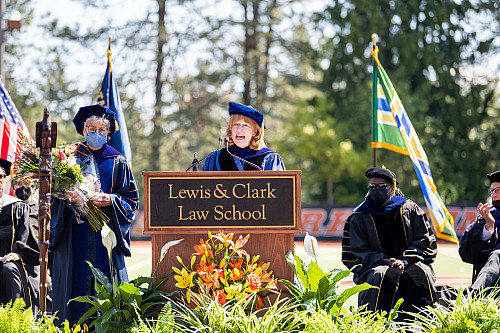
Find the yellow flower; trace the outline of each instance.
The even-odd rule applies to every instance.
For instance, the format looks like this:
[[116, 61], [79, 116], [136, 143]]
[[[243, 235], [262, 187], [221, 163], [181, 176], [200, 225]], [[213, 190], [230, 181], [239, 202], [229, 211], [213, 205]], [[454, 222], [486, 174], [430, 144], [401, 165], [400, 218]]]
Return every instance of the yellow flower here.
[[184, 267], [181, 271], [181, 275], [176, 275], [175, 274], [174, 279], [178, 282], [174, 285], [179, 288], [188, 288], [194, 286], [193, 281], [194, 272], [188, 273]]
[[242, 293], [242, 285], [240, 284], [234, 284], [229, 286], [224, 288], [224, 289], [226, 292], [226, 299], [233, 299], [233, 298], [237, 299], [241, 299], [245, 297], [246, 297], [247, 294], [246, 293]]

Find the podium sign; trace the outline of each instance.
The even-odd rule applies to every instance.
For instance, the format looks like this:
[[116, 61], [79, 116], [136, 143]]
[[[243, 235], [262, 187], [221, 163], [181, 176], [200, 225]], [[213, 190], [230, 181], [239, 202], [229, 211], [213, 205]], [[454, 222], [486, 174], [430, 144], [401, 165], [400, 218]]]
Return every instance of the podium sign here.
[[268, 172], [257, 171], [237, 172], [144, 172], [145, 196], [145, 222], [144, 229], [145, 233], [150, 233], [170, 231], [181, 232], [202, 232], [206, 230], [216, 230], [223, 229], [267, 232], [273, 229], [292, 232], [300, 230], [300, 171]]
[[[143, 172], [144, 180], [144, 234], [152, 234], [152, 268], [159, 262], [162, 245], [172, 240], [185, 239], [181, 243], [171, 248], [165, 258], [158, 266], [155, 277], [167, 277], [172, 271], [172, 266], [182, 268], [176, 258], [178, 256], [185, 262], [189, 262], [195, 244], [199, 244], [200, 238], [206, 239], [208, 230], [214, 235], [222, 230], [226, 233], [235, 233], [235, 240], [241, 235], [251, 234], [250, 238], [244, 249], [252, 255], [260, 255], [260, 261], [270, 262], [275, 278], [293, 280], [293, 272], [286, 262], [285, 256], [288, 251], [293, 249], [295, 232], [300, 233], [301, 223], [300, 171], [247, 171], [211, 172]], [[174, 279], [169, 279], [163, 289], [168, 292], [176, 290]]]

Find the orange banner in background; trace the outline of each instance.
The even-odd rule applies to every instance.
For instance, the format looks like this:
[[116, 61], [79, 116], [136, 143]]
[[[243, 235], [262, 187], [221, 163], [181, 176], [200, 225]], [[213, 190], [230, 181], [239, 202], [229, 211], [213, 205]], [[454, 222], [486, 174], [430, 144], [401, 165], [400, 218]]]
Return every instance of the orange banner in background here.
[[[344, 222], [351, 213], [354, 208], [302, 208], [302, 229], [303, 233], [295, 235], [302, 236], [307, 232], [311, 235], [318, 237], [341, 237], [343, 232]], [[477, 207], [452, 207], [448, 206], [448, 210], [455, 220], [455, 230], [458, 235], [463, 234], [467, 226], [475, 220], [477, 213]], [[426, 207], [423, 210], [428, 214]]]
[[[301, 237], [307, 232], [316, 237], [327, 237], [338, 238], [342, 237], [344, 223], [354, 208], [302, 208], [302, 233], [294, 235]], [[455, 220], [455, 231], [460, 237], [464, 232], [466, 227], [474, 221], [477, 215], [477, 207], [458, 207], [448, 206], [448, 210]], [[139, 238], [144, 237], [143, 230], [143, 212], [139, 211], [136, 215], [136, 219], [131, 228], [131, 233], [133, 237]], [[422, 209], [428, 214], [427, 208]]]

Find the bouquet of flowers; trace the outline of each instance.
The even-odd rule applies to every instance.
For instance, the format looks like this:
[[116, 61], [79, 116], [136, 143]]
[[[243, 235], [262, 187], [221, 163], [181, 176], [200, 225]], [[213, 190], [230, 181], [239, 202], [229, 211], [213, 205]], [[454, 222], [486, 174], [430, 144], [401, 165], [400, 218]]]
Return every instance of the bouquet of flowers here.
[[[89, 174], [82, 173], [82, 166], [77, 163], [75, 153], [78, 146], [73, 144], [62, 144], [52, 150], [52, 181], [51, 186], [53, 195], [61, 199], [70, 201], [75, 203], [76, 213], [86, 215], [88, 221], [91, 227], [96, 231], [101, 230], [102, 226], [110, 220], [95, 203], [91, 200], [92, 196], [99, 195], [100, 185], [97, 178]], [[39, 157], [40, 151], [31, 140], [20, 134], [21, 138], [19, 142], [21, 146], [21, 152], [18, 154], [19, 158], [15, 162], [15, 172], [13, 180], [28, 180], [37, 185], [39, 172]]]
[[[195, 252], [191, 256], [190, 267], [186, 267], [179, 256], [177, 260], [183, 265], [182, 269], [172, 267], [175, 273], [176, 286], [183, 289], [187, 288], [186, 297], [189, 304], [193, 295], [204, 292], [222, 305], [231, 299], [241, 300], [266, 290], [273, 291], [277, 290], [277, 280], [273, 277], [272, 272], [267, 272], [271, 263], [259, 262], [259, 255], [251, 257], [242, 247], [247, 243], [250, 234], [244, 238], [240, 237], [234, 242], [233, 233], [225, 234], [221, 232], [213, 236], [209, 231], [207, 240], [200, 239], [200, 244], [194, 245]], [[262, 297], [257, 295], [256, 309], [262, 308]]]

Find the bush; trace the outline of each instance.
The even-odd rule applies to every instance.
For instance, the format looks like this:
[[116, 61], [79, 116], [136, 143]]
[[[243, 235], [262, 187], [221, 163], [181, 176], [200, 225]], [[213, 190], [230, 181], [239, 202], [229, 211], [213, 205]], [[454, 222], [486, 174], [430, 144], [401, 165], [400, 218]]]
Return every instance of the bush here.
[[344, 314], [335, 316], [331, 315], [324, 310], [321, 309], [313, 312], [308, 312], [306, 316], [303, 317], [304, 325], [303, 333], [322, 333], [326, 332], [333, 333], [342, 333], [346, 332], [355, 333], [375, 333], [398, 332], [401, 330], [392, 321], [390, 315], [389, 318], [384, 314], [355, 310], [348, 311]]
[[497, 291], [487, 295], [483, 293], [473, 296], [467, 292], [465, 296], [460, 289], [455, 302], [452, 306], [437, 305], [434, 307], [427, 307], [421, 311], [421, 313], [415, 315], [416, 319], [414, 322], [406, 326], [406, 330], [417, 331], [439, 333], [470, 332], [479, 333], [500, 332], [500, 309]]
[[290, 299], [277, 299], [270, 307], [255, 311], [249, 311], [247, 310], [254, 307], [253, 303], [257, 301], [257, 295], [255, 294], [246, 299], [231, 299], [222, 306], [219, 302], [214, 300], [207, 294], [202, 293], [193, 296], [191, 303], [194, 309], [187, 305], [179, 306], [177, 310], [173, 310], [176, 315], [176, 320], [183, 329], [180, 331], [187, 332], [208, 332], [231, 333], [251, 332], [256, 333], [279, 332], [298, 332], [302, 324], [300, 317], [296, 311], [297, 307]]
[[25, 333], [38, 332], [55, 332], [57, 331], [51, 319], [44, 316], [41, 320], [36, 322], [31, 308], [26, 309], [25, 304], [23, 299], [19, 298], [14, 303], [10, 302], [0, 308], [0, 332], [5, 333], [16, 333], [21, 332]]

